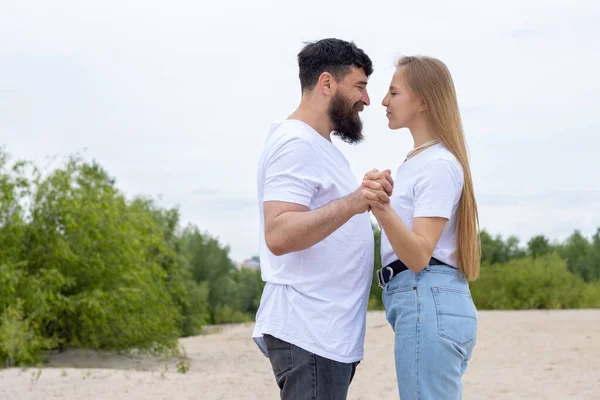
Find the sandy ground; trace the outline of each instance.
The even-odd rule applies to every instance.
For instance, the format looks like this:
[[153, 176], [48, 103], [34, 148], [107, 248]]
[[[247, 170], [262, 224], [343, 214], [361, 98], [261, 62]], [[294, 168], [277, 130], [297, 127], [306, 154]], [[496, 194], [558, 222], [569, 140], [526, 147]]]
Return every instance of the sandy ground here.
[[[279, 398], [268, 360], [262, 356], [251, 340], [252, 324], [226, 326], [220, 332], [180, 340], [191, 359], [191, 369], [185, 374], [178, 373], [174, 364], [147, 357], [130, 357], [81, 351], [72, 351], [52, 356], [49, 365], [41, 369], [0, 369], [0, 399], [49, 399], [80, 400], [89, 399], [118, 400], [258, 399], [265, 400]], [[480, 327], [477, 347], [464, 379], [465, 390], [464, 399], [600, 399], [600, 310], [569, 310], [561, 311], [480, 312]], [[397, 399], [392, 350], [393, 334], [382, 313], [373, 311], [368, 317], [366, 348], [366, 358], [360, 365], [349, 393], [349, 399]]]

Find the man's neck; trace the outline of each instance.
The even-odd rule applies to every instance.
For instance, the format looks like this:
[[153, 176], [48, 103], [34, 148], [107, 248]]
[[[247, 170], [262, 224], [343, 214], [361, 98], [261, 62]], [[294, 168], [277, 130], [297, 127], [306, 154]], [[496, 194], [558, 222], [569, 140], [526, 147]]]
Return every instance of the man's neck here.
[[298, 120], [303, 122], [310, 126], [318, 133], [327, 140], [331, 142], [331, 125], [330, 120], [325, 111], [323, 106], [312, 103], [303, 99], [303, 100], [298, 107], [288, 118]]

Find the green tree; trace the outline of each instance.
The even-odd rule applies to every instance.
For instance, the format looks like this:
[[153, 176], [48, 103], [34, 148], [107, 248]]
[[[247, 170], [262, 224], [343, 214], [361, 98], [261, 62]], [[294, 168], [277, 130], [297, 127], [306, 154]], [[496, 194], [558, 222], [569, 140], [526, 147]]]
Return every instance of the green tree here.
[[0, 253], [0, 303], [3, 313], [1, 332], [0, 357], [11, 358], [8, 343], [18, 342], [17, 338], [11, 338], [9, 326], [18, 326], [26, 330], [30, 348], [20, 352], [31, 356], [12, 359], [15, 363], [32, 361], [45, 348], [65, 348], [74, 346], [94, 349], [121, 350], [135, 348], [141, 351], [174, 352], [180, 330], [181, 316], [174, 299], [176, 294], [185, 300], [185, 285], [172, 286], [169, 279], [176, 275], [166, 267], [165, 259], [170, 255], [169, 244], [165, 242], [165, 229], [155, 217], [154, 212], [141, 202], [130, 203], [114, 186], [114, 182], [98, 164], [84, 162], [76, 158], [70, 159], [63, 168], [58, 168], [44, 176], [34, 168], [26, 171], [27, 163], [17, 163], [12, 167], [7, 166], [7, 157], [3, 155], [1, 169], [1, 225], [0, 243], [6, 246]]
[[259, 280], [260, 276], [257, 272], [238, 271], [229, 257], [229, 248], [222, 246], [217, 239], [205, 234], [201, 234], [197, 227], [189, 226], [183, 232], [182, 237], [184, 253], [189, 264], [189, 270], [194, 281], [200, 285], [204, 283], [208, 286], [209, 322], [214, 323], [239, 322], [252, 320], [257, 309], [264, 284]]
[[561, 246], [560, 253], [567, 261], [567, 265], [570, 271], [579, 276], [586, 281], [590, 282], [599, 278], [597, 273], [598, 269], [598, 264], [594, 265], [594, 254], [592, 244], [583, 236], [579, 230], [577, 230], [567, 239], [565, 244]]
[[482, 259], [482, 263], [487, 264], [503, 263], [515, 258], [520, 258], [526, 255], [525, 251], [519, 247], [519, 239], [515, 236], [509, 236], [505, 242], [499, 234], [494, 239], [486, 230], [482, 230], [480, 233]]
[[530, 258], [515, 259], [503, 264], [486, 265], [482, 270], [479, 279], [471, 283], [471, 292], [476, 306], [480, 309], [555, 309], [600, 307], [600, 293], [598, 285], [587, 284], [579, 277], [569, 272], [565, 261], [556, 254], [551, 254], [534, 259]]
[[382, 268], [381, 261], [380, 249], [381, 243], [381, 230], [378, 225], [373, 225], [373, 230], [375, 246], [375, 250], [373, 278], [371, 285], [369, 300], [369, 309], [374, 310], [381, 310], [384, 308], [382, 300], [382, 289], [378, 285], [376, 271]]
[[551, 245], [549, 241], [546, 237], [542, 235], [538, 235], [530, 239], [527, 244], [528, 252], [531, 257], [535, 258], [549, 254], [553, 250]]
[[592, 237], [591, 261], [591, 268], [590, 275], [592, 280], [596, 281], [600, 281], [600, 226]]

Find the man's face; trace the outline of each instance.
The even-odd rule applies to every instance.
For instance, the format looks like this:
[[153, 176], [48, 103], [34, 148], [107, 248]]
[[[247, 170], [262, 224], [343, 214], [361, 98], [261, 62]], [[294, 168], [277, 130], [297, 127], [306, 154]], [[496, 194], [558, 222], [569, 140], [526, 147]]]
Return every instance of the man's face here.
[[333, 126], [334, 135], [338, 136], [345, 142], [353, 144], [358, 143], [363, 140], [362, 127], [362, 122], [359, 116], [359, 112], [363, 110], [365, 106], [370, 104], [370, 100], [366, 89], [367, 83], [367, 78], [363, 69], [352, 67], [351, 73], [350, 71], [339, 84], [336, 92], [331, 99], [327, 111]]

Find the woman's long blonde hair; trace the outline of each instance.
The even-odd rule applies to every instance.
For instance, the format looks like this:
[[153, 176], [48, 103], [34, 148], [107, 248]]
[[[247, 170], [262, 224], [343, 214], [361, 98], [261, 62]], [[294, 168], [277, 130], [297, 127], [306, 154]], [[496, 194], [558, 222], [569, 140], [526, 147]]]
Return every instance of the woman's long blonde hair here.
[[445, 64], [439, 60], [432, 57], [416, 56], [414, 57], [401, 57], [396, 66], [401, 69], [409, 89], [423, 100], [425, 107], [426, 120], [432, 133], [440, 140], [457, 159], [463, 168], [464, 176], [464, 184], [459, 206], [457, 226], [457, 251], [456, 255], [457, 267], [469, 282], [478, 278], [480, 266], [479, 221], [465, 138], [463, 131], [454, 83], [449, 71]]

